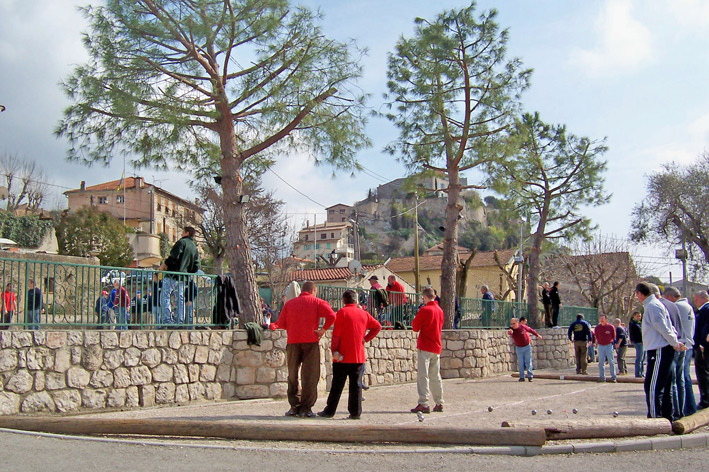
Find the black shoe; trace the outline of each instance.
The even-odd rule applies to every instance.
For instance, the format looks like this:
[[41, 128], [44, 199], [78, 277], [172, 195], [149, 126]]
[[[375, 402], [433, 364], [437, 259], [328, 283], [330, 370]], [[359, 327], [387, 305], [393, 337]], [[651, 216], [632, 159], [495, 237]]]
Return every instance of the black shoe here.
[[312, 418], [316, 417], [316, 414], [310, 409], [305, 409], [307, 410], [303, 410], [298, 413], [298, 416], [302, 418]]
[[334, 417], [334, 414], [327, 413], [324, 409], [323, 411], [317, 413], [317, 416], [324, 418], [330, 418]]
[[531, 382], [533, 381], [533, 378], [529, 377], [531, 378], [528, 378], [528, 381]]
[[298, 416], [298, 409], [294, 407], [291, 407], [285, 414], [285, 416], [289, 417]]
[[357, 416], [349, 414], [348, 419], [355, 420], [360, 420], [361, 418], [361, 417], [357, 415]]
[[362, 384], [364, 385], [361, 386], [363, 390], [368, 390], [370, 387], [367, 385]]
[[518, 381], [519, 382], [523, 382], [526, 380], [522, 377], [520, 377]]

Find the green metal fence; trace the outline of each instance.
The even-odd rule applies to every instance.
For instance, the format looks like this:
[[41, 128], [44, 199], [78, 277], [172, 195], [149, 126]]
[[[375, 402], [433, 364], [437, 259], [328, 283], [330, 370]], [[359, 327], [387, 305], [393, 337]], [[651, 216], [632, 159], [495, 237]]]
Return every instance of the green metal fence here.
[[[31, 260], [0, 258], [0, 282], [3, 292], [3, 316], [0, 322], [0, 330], [14, 325], [29, 329], [80, 327], [92, 329], [151, 329], [163, 327], [186, 328], [213, 326], [213, 313], [216, 302], [215, 281], [216, 276], [204, 274], [190, 274], [142, 269], [134, 269]], [[169, 300], [170, 310], [163, 310], [160, 299], [163, 284], [173, 288]], [[184, 297], [184, 310], [178, 310], [179, 292]], [[111, 296], [114, 289], [120, 295], [112, 300]], [[40, 307], [33, 306], [35, 298], [42, 303]], [[31, 289], [32, 285], [40, 291], [41, 296]]]
[[[456, 320], [455, 327], [460, 328], [507, 328], [511, 318], [529, 317], [529, 305], [525, 302], [521, 303], [497, 300], [487, 300], [472, 298], [464, 298], [459, 301], [460, 319]], [[383, 323], [394, 325], [398, 322], [409, 328], [416, 313], [423, 302], [422, 294], [392, 292], [391, 296], [394, 302], [389, 307], [379, 310], [374, 305], [374, 291], [369, 289], [359, 289], [354, 289], [358, 294], [360, 304], [366, 305], [366, 309]], [[567, 326], [576, 319], [577, 314], [582, 313], [586, 320], [594, 326], [597, 322], [598, 315], [596, 308], [588, 307], [562, 306], [559, 316], [559, 326]], [[348, 287], [341, 287], [318, 285], [318, 297], [328, 301], [335, 311], [342, 307], [342, 294]]]
[[591, 307], [565, 306], [562, 305], [559, 312], [559, 318], [558, 322], [559, 326], [569, 326], [574, 321], [575, 321], [578, 314], [584, 315], [584, 319], [593, 326], [598, 325], [598, 312], [597, 308]]

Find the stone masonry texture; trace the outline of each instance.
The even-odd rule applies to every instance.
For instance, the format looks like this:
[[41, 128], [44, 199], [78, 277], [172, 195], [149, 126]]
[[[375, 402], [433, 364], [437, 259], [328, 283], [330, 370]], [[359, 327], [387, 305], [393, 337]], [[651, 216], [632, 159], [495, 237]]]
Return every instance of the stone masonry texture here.
[[[283, 397], [287, 390], [286, 335], [284, 331], [265, 331], [261, 346], [249, 345], [244, 330], [226, 331], [16, 331], [0, 331], [0, 414], [35, 413], [41, 412], [60, 413], [83, 410], [134, 408], [217, 400]], [[441, 355], [442, 378], [480, 378], [517, 370], [514, 346], [505, 330], [457, 330], [443, 332], [443, 351]], [[416, 381], [417, 334], [410, 331], [384, 330], [366, 346], [367, 360], [364, 382], [370, 385], [386, 385]], [[566, 368], [573, 365], [573, 349], [561, 330], [541, 330], [544, 339], [533, 341], [535, 368]], [[321, 341], [321, 391], [328, 390], [332, 377], [329, 331]]]

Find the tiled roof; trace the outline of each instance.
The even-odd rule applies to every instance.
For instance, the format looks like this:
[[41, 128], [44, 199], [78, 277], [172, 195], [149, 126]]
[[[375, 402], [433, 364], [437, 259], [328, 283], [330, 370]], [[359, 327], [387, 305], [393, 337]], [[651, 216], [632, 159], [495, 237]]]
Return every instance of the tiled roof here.
[[[399, 273], [414, 271], [414, 256], [402, 258], [392, 258], [386, 266], [389, 270]], [[436, 270], [440, 269], [443, 257], [442, 255], [436, 255], [432, 256], [419, 256], [419, 270]], [[483, 267], [496, 266], [494, 258], [494, 251], [488, 252], [478, 252], [471, 263], [471, 267]], [[501, 263], [506, 264], [514, 255], [516, 251], [512, 249], [497, 251]], [[467, 259], [466, 254], [461, 254], [461, 259]]]
[[[431, 255], [438, 255], [442, 254], [444, 243], [442, 242], [435, 246], [430, 248], [422, 254], [428, 256]], [[466, 254], [464, 253], [470, 254], [472, 251], [469, 249], [458, 245], [458, 250], [459, 254]]]
[[[346, 267], [337, 267], [335, 268], [310, 269], [294, 271], [289, 274], [288, 280], [305, 281], [314, 281], [345, 280], [354, 277], [351, 271]], [[362, 266], [365, 271], [370, 272], [380, 266]]]

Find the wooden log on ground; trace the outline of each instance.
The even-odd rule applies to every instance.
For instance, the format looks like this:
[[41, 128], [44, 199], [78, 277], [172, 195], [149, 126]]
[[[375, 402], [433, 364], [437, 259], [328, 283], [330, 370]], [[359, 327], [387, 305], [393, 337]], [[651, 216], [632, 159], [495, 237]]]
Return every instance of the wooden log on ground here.
[[672, 428], [674, 433], [680, 435], [689, 433], [699, 428], [709, 425], [709, 409], [704, 409], [698, 411], [692, 415], [684, 417], [672, 423]]
[[369, 425], [352, 422], [342, 425], [336, 425], [331, 421], [324, 420], [314, 423], [284, 420], [277, 423], [263, 423], [240, 421], [208, 420], [129, 419], [111, 418], [0, 416], [0, 427], [4, 428], [64, 434], [105, 435], [131, 435], [205, 437], [248, 440], [311, 441], [369, 443], [455, 444], [482, 446], [542, 446], [546, 440], [546, 434], [543, 428], [454, 428], [421, 424], [407, 425]]
[[611, 438], [641, 436], [651, 436], [672, 433], [672, 424], [667, 420], [662, 418], [658, 419], [632, 418], [619, 418], [607, 419], [600, 418], [596, 419], [520, 421], [504, 421], [501, 426], [521, 429], [526, 427], [533, 428], [544, 428], [548, 440], [584, 439], [601, 438]]
[[[534, 379], [561, 380], [584, 381], [595, 382], [599, 381], [599, 376], [595, 375], [564, 374], [538, 373], [534, 372]], [[633, 376], [616, 376], [617, 383], [644, 384], [644, 378], [637, 378]], [[512, 373], [511, 376], [515, 378], [519, 377], [519, 373]], [[693, 384], [696, 385], [697, 381], [693, 379]], [[611, 377], [607, 376], [608, 380]]]

